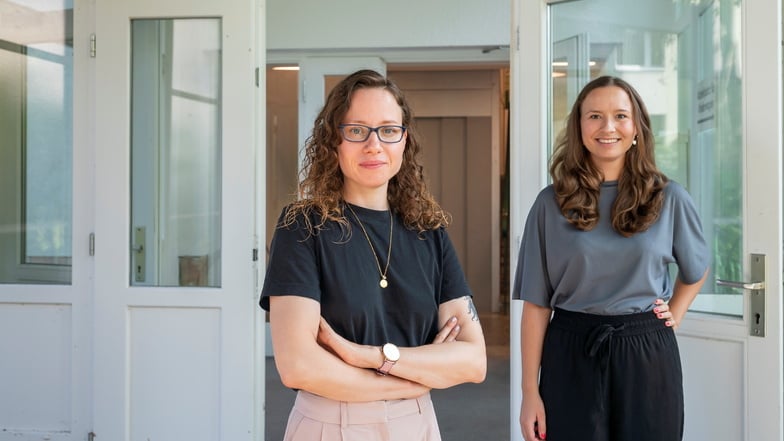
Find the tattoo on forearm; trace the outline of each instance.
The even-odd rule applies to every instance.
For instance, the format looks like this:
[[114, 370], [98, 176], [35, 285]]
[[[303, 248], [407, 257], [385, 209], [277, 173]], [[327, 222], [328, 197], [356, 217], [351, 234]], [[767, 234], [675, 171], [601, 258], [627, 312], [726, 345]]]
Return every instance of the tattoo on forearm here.
[[471, 315], [471, 320], [474, 321], [479, 321], [479, 317], [476, 309], [472, 301], [471, 297], [467, 296], [464, 297], [468, 304], [468, 314]]

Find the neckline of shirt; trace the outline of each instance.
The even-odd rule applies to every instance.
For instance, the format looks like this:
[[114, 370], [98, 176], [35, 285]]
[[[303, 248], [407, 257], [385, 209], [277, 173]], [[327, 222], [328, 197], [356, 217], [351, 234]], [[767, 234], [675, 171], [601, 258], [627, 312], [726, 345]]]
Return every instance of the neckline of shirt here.
[[388, 225], [389, 219], [389, 210], [377, 210], [356, 205], [344, 201], [345, 204], [349, 205], [360, 218], [364, 221], [385, 221]]

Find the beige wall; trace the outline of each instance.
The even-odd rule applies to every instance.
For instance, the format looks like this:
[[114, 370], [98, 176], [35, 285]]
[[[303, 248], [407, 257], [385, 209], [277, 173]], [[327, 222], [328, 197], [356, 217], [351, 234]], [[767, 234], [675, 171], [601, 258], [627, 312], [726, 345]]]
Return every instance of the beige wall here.
[[395, 71], [390, 69], [389, 76], [397, 82], [407, 95], [417, 120], [417, 126], [423, 134], [424, 166], [435, 197], [453, 216], [453, 222], [448, 230], [474, 295], [474, 301], [479, 312], [499, 312], [506, 309], [500, 286], [501, 247], [500, 220], [500, 155], [503, 136], [503, 105], [504, 71], [490, 68], [482, 70], [449, 70]]
[[282, 209], [286, 204], [294, 199], [298, 180], [297, 152], [302, 147], [298, 145], [297, 133], [298, 106], [297, 91], [298, 71], [276, 71], [268, 68], [267, 75], [267, 133], [266, 156], [267, 160], [266, 171], [267, 175], [266, 190], [266, 237], [265, 241], [267, 252], [277, 221]]

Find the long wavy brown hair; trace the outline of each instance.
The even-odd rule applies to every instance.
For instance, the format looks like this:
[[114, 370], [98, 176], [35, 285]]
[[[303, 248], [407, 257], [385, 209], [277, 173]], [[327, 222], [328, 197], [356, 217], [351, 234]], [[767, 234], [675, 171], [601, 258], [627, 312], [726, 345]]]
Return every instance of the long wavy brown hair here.
[[580, 230], [587, 231], [595, 227], [599, 220], [598, 206], [600, 186], [604, 180], [603, 174], [594, 164], [582, 140], [581, 125], [581, 107], [587, 96], [597, 88], [615, 86], [624, 90], [629, 96], [632, 106], [632, 115], [637, 135], [637, 143], [626, 152], [623, 169], [618, 181], [618, 195], [612, 207], [612, 227], [625, 237], [647, 230], [658, 218], [663, 203], [664, 191], [668, 178], [656, 167], [654, 155], [654, 138], [647, 109], [637, 91], [627, 82], [617, 77], [603, 76], [591, 81], [582, 89], [573, 106], [565, 127], [556, 144], [550, 164], [550, 174], [553, 180], [556, 197], [562, 213], [570, 223]]
[[[400, 170], [389, 182], [387, 191], [390, 209], [400, 214], [406, 227], [421, 232], [447, 226], [450, 218], [434, 199], [427, 187], [420, 159], [421, 149], [413, 123], [413, 113], [403, 93], [394, 82], [372, 70], [360, 70], [350, 75], [337, 84], [328, 96], [325, 104], [315, 120], [312, 132], [305, 144], [303, 167], [300, 172], [300, 182], [298, 186], [298, 200], [292, 203], [282, 222], [284, 226], [294, 224], [301, 213], [311, 235], [323, 227], [327, 221], [334, 221], [350, 233], [350, 227], [345, 215], [343, 198], [344, 176], [340, 168], [337, 147], [343, 141], [339, 126], [350, 109], [352, 97], [355, 91], [367, 88], [380, 88], [386, 90], [395, 98], [402, 111], [402, 125], [407, 128], [407, 137]], [[311, 214], [317, 214], [318, 221], [314, 224], [311, 220]]]

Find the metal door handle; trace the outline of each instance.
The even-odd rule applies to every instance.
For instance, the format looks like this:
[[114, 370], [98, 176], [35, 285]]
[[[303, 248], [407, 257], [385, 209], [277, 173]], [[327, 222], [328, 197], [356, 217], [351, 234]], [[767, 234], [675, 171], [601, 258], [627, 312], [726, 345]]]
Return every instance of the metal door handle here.
[[761, 290], [766, 288], [764, 281], [754, 282], [742, 282], [717, 279], [716, 281], [716, 285], [749, 290]]
[[749, 331], [750, 335], [758, 337], [765, 337], [766, 333], [766, 326], [765, 322], [766, 316], [765, 300], [766, 292], [766, 260], [764, 254], [751, 254], [750, 271], [751, 279], [757, 281], [749, 282], [743, 282], [717, 279], [715, 285], [747, 290], [750, 291]]

